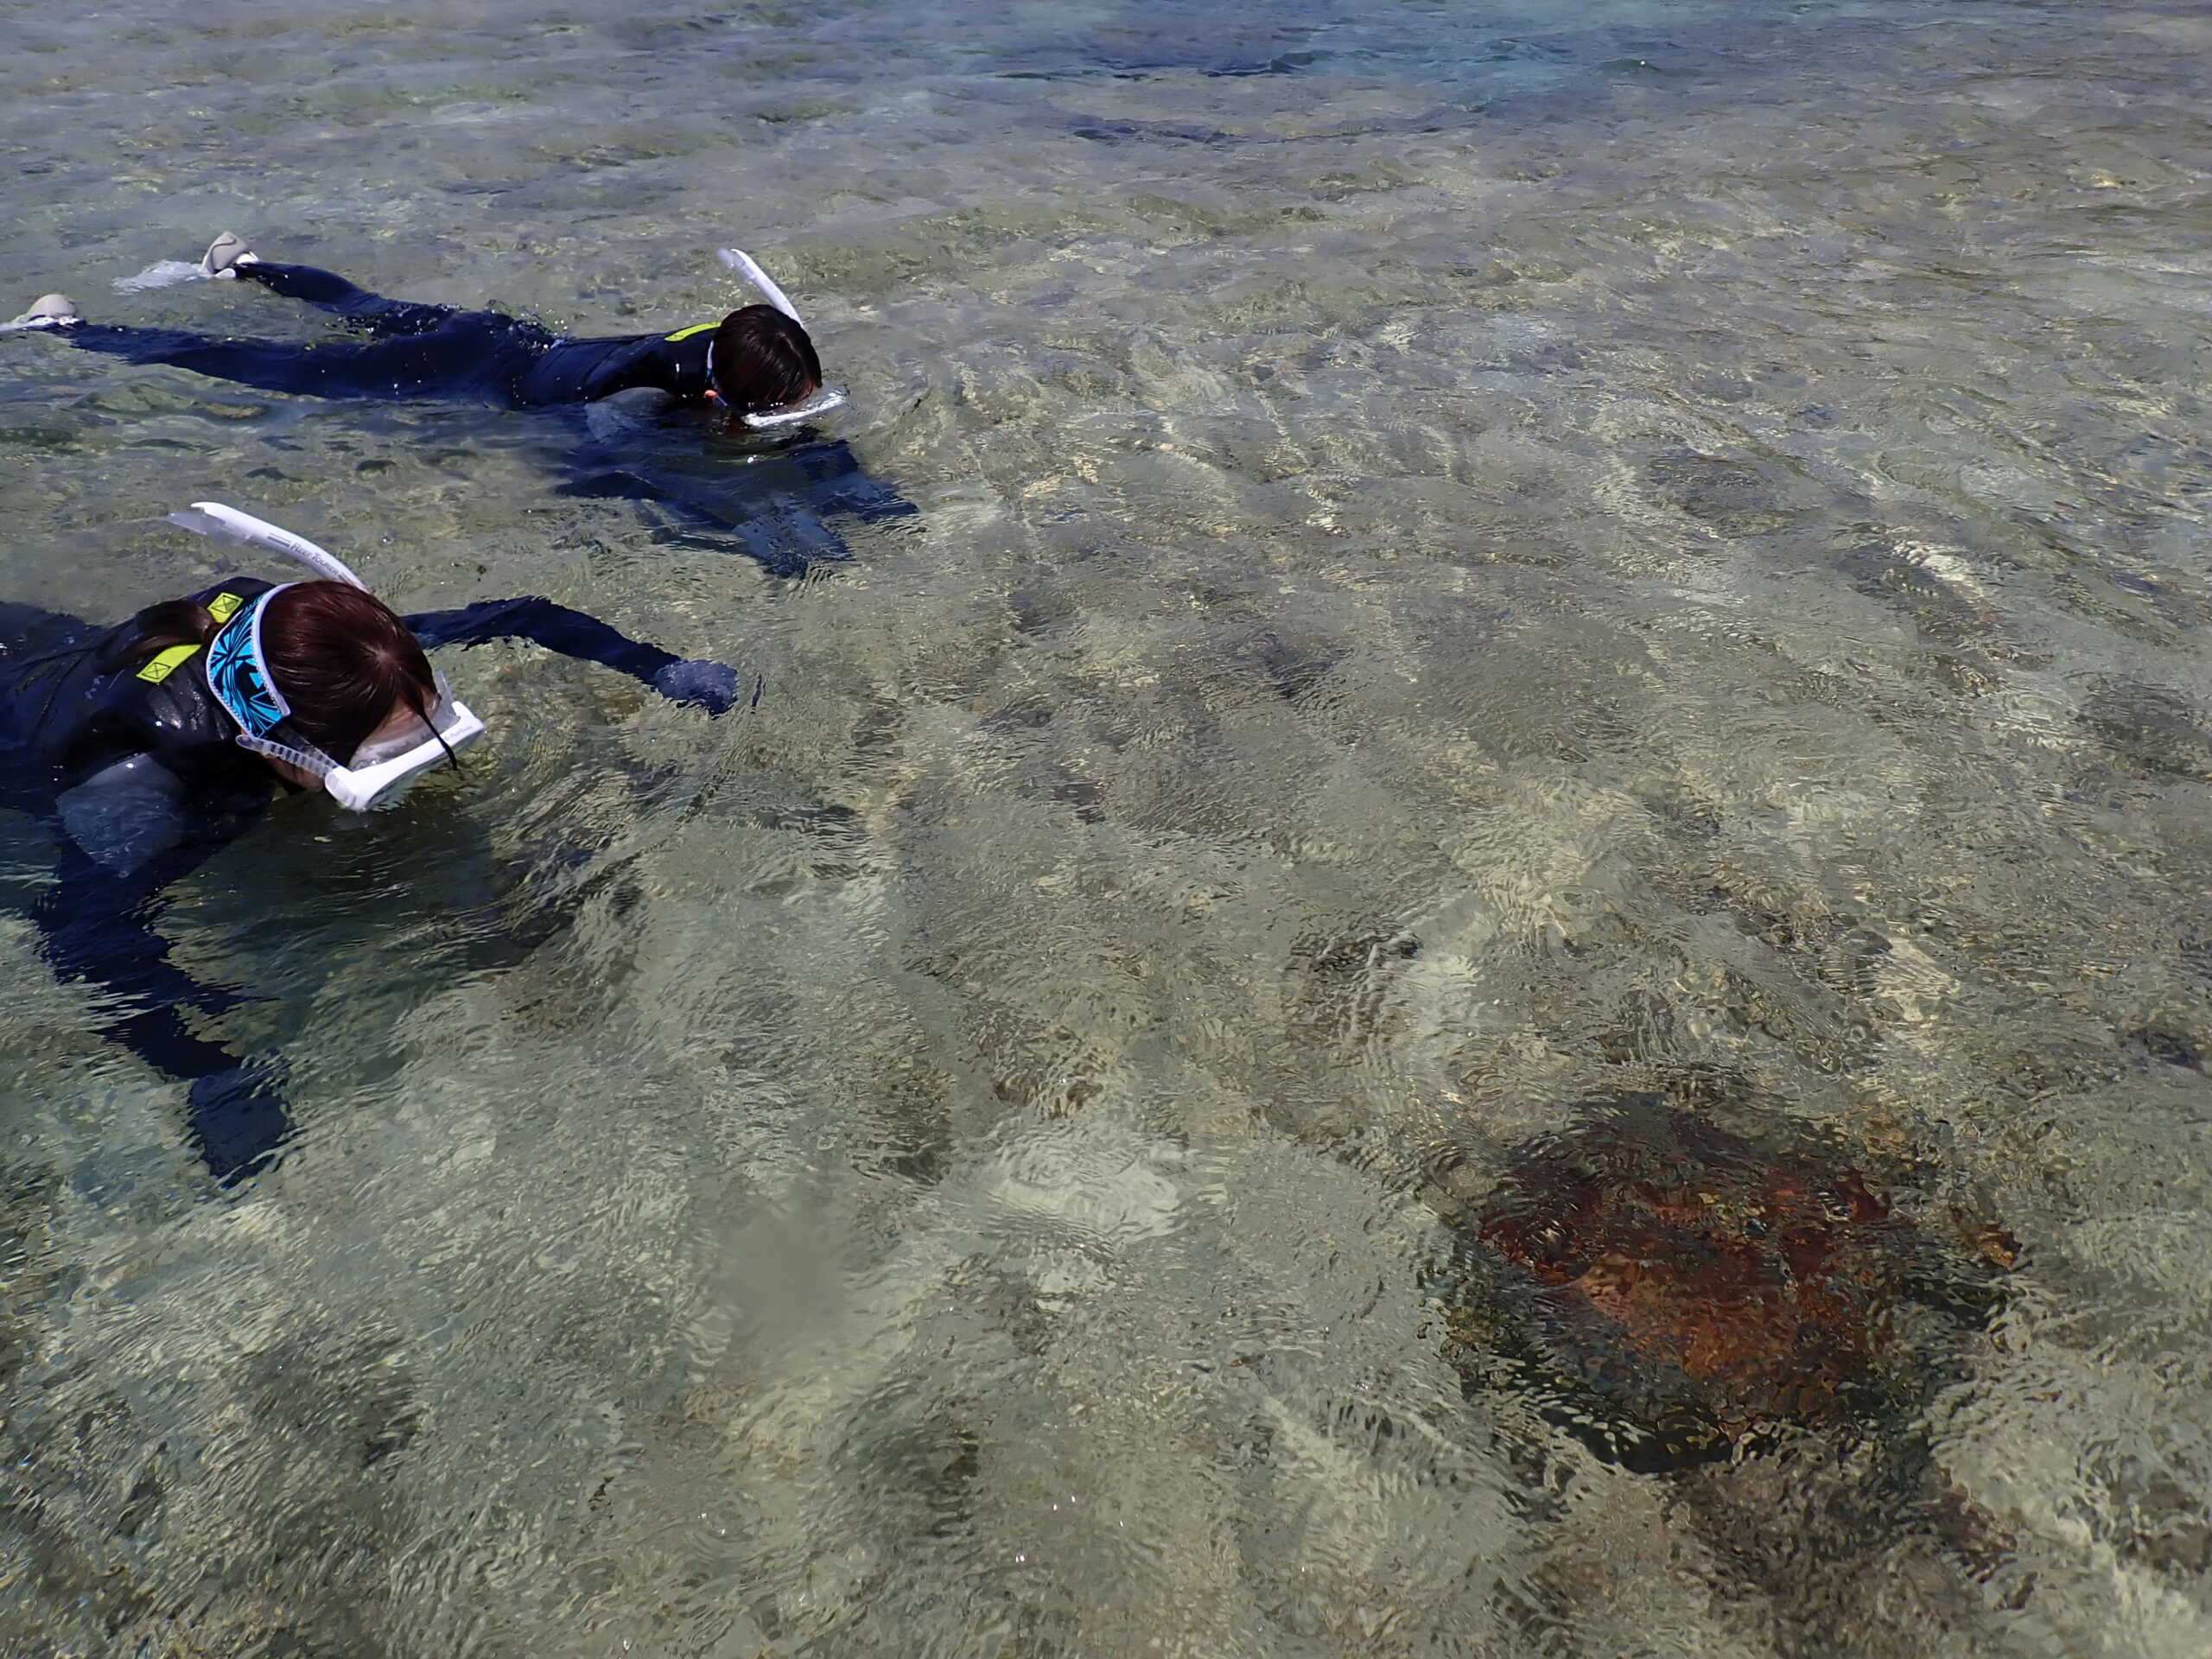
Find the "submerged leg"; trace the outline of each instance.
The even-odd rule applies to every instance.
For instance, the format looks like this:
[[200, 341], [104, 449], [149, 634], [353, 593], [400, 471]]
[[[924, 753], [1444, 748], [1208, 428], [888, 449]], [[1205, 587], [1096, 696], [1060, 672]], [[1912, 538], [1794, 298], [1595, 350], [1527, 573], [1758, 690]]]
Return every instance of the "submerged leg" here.
[[291, 1131], [281, 1093], [282, 1067], [272, 1059], [246, 1061], [190, 1031], [185, 1014], [219, 1014], [243, 1001], [235, 989], [197, 982], [169, 960], [168, 943], [152, 929], [152, 911], [162, 889], [206, 858], [207, 847], [182, 849], [130, 874], [117, 875], [72, 845], [59, 861], [56, 881], [31, 909], [42, 956], [63, 977], [89, 982], [111, 995], [119, 1004], [100, 1020], [103, 1030], [164, 1075], [190, 1084], [191, 1133], [212, 1173], [225, 1181], [236, 1180], [266, 1161]]
[[259, 283], [277, 294], [330, 311], [378, 339], [429, 333], [460, 313], [455, 307], [403, 302], [376, 295], [334, 273], [314, 267], [256, 259], [233, 266], [237, 276]]
[[868, 475], [845, 440], [838, 439], [796, 447], [789, 458], [815, 486], [812, 498], [819, 512], [849, 513], [868, 524], [915, 516], [918, 509], [892, 486]]
[[849, 563], [855, 556], [839, 528], [849, 522], [874, 525], [914, 517], [918, 509], [892, 487], [866, 474], [850, 448], [842, 440], [799, 441], [746, 453], [743, 465], [733, 465], [714, 448], [689, 456], [677, 450], [661, 434], [595, 432], [563, 458], [564, 495], [654, 501], [683, 527], [702, 526], [713, 542], [730, 545], [779, 577], [797, 576], [815, 565]]
[[194, 1078], [189, 1090], [189, 1133], [210, 1173], [226, 1186], [236, 1183], [266, 1165], [292, 1134], [293, 1127], [282, 1092], [284, 1073], [281, 1060], [264, 1058], [235, 1064], [226, 1071]]
[[73, 346], [140, 363], [175, 366], [264, 391], [328, 397], [502, 397], [504, 384], [500, 355], [507, 336], [488, 315], [480, 324], [474, 315], [453, 318], [432, 332], [359, 343], [342, 340], [302, 345], [243, 339], [218, 339], [177, 330], [82, 323], [60, 333]]

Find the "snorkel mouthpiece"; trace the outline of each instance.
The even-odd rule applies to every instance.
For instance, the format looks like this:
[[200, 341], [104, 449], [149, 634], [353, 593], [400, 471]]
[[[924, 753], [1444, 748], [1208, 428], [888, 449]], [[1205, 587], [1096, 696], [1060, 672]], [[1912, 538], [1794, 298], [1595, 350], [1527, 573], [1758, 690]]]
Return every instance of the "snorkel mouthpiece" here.
[[[263, 594], [219, 629], [206, 652], [205, 673], [212, 695], [240, 728], [235, 741], [241, 747], [317, 777], [331, 798], [347, 810], [367, 810], [391, 804], [422, 774], [481, 737], [486, 729], [480, 719], [453, 696], [442, 672], [434, 676], [437, 697], [429, 714], [430, 736], [368, 741], [342, 766], [288, 724], [292, 712], [267, 664], [262, 641], [262, 620], [271, 601], [295, 584], [281, 584]], [[272, 548], [330, 579], [367, 591], [365, 584], [343, 563], [306, 539], [218, 503], [201, 502], [171, 520], [197, 532]]]

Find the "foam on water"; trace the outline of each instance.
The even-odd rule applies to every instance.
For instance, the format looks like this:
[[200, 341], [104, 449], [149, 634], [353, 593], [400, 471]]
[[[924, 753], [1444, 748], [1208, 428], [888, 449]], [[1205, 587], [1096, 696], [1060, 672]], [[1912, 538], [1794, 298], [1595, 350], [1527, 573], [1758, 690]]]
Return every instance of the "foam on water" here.
[[111, 285], [118, 292], [134, 293], [171, 288], [185, 283], [203, 280], [204, 275], [198, 262], [165, 259], [149, 264], [134, 275], [112, 278]]

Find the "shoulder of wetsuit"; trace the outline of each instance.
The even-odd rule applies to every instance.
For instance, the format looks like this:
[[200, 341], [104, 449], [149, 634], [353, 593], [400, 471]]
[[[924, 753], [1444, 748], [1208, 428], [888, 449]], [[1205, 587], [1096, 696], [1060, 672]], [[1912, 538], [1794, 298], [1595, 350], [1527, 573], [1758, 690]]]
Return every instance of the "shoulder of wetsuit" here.
[[677, 359], [677, 369], [684, 382], [681, 396], [702, 397], [711, 389], [709, 372], [711, 345], [721, 323], [717, 321], [696, 324], [664, 337], [663, 343]]
[[545, 377], [541, 397], [557, 391], [584, 401], [593, 401], [626, 391], [648, 387], [686, 398], [702, 396], [707, 385], [707, 357], [716, 324], [702, 324], [662, 334], [585, 340], [566, 342], [547, 355], [542, 372]]
[[[203, 646], [188, 644], [169, 648], [136, 665], [126, 663], [100, 676], [79, 709], [74, 728], [50, 750], [69, 779], [78, 781], [133, 753], [149, 753], [197, 791], [212, 790], [227, 795], [241, 791], [269, 792], [273, 777], [264, 763], [233, 742], [237, 727], [213, 696], [206, 679]], [[188, 596], [225, 622], [276, 584], [257, 578], [231, 577]], [[99, 649], [111, 652], [127, 641], [128, 623], [99, 641]]]
[[263, 579], [239, 575], [228, 576], [213, 585], [186, 597], [207, 607], [219, 622], [226, 621], [243, 606], [281, 584]]
[[[201, 690], [206, 691], [202, 644], [189, 643], [168, 647], [134, 665], [126, 664], [114, 671], [118, 678], [139, 682], [149, 686], [164, 686], [189, 664], [200, 671], [182, 676], [185, 681], [199, 680]], [[279, 585], [259, 578], [232, 576], [184, 598], [206, 608], [218, 625], [226, 624], [256, 599]], [[128, 650], [135, 620], [110, 631], [99, 644], [104, 658]]]
[[720, 323], [719, 320], [690, 325], [662, 337], [661, 343], [687, 373], [696, 373], [704, 385], [710, 349]]

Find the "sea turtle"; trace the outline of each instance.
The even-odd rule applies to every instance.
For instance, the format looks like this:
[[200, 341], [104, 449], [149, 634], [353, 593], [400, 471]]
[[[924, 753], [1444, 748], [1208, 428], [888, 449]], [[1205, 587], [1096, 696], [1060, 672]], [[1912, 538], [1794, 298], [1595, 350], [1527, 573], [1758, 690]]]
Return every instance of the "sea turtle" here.
[[[1989, 1601], [2027, 1591], [1995, 1588], [2011, 1541], [1944, 1473], [1930, 1447], [1926, 1408], [1943, 1385], [1963, 1380], [2017, 1249], [1999, 1230], [1928, 1205], [1916, 1217], [1837, 1147], [1803, 1133], [1735, 1128], [1659, 1095], [1594, 1101], [1566, 1129], [1518, 1147], [1489, 1195], [1462, 1213], [1465, 1270], [1446, 1307], [1451, 1352], [1473, 1392], [1529, 1404], [1619, 1469], [1662, 1478], [1661, 1502], [1767, 1611], [1774, 1650], [1785, 1656], [1920, 1654], [1935, 1630], [1975, 1629]], [[1531, 1589], [1572, 1605], [1573, 1572], [1536, 1572]], [[1505, 1445], [1543, 1458], [1539, 1446], [1511, 1430], [1508, 1403]], [[1741, 1103], [1729, 1103], [1732, 1123], [1753, 1121]]]
[[1594, 1103], [1571, 1128], [1520, 1147], [1472, 1222], [1472, 1272], [1451, 1320], [1463, 1360], [1519, 1364], [1543, 1409], [1611, 1462], [1648, 1472], [1722, 1459], [1785, 1429], [1897, 1424], [1916, 1417], [1931, 1389], [1955, 1372], [1965, 1339], [1995, 1306], [1997, 1270], [2011, 1265], [2011, 1243], [1993, 1227], [1916, 1223], [1858, 1168], [1802, 1135], [1754, 1138], [1653, 1094]]

